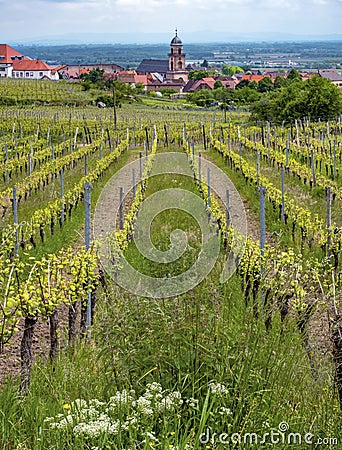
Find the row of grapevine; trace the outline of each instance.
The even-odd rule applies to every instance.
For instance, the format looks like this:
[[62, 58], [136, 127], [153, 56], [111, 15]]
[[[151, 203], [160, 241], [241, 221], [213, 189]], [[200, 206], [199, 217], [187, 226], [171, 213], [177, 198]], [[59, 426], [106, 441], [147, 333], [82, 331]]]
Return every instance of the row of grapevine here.
[[127, 150], [127, 142], [123, 141], [116, 149], [103, 159], [98, 161], [96, 166], [88, 175], [84, 177], [60, 199], [57, 199], [50, 202], [44, 208], [36, 210], [28, 220], [24, 223], [9, 225], [3, 228], [1, 240], [1, 253], [8, 256], [12, 254], [16, 245], [16, 240], [20, 235], [20, 245], [23, 250], [29, 242], [34, 246], [36, 245], [35, 239], [37, 234], [44, 240], [44, 228], [49, 225], [51, 234], [54, 234], [55, 223], [60, 223], [63, 212], [66, 217], [71, 215], [72, 209], [76, 207], [79, 201], [83, 199], [84, 195], [84, 184], [88, 182], [92, 183], [99, 179], [108, 168], [116, 161], [123, 151]]

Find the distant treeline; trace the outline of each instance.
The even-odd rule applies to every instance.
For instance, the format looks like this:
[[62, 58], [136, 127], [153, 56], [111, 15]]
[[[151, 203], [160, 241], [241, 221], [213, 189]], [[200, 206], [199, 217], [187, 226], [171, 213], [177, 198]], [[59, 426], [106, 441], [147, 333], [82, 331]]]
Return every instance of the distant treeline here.
[[[253, 42], [233, 43], [218, 43], [188, 44], [184, 41], [184, 49], [188, 61], [202, 62], [204, 59], [213, 61], [215, 54], [217, 60], [217, 52], [230, 52], [223, 57], [227, 59], [245, 64], [250, 60], [261, 58], [269, 59], [284, 54], [289, 60], [298, 58], [312, 61], [316, 68], [326, 68], [331, 65], [340, 66], [342, 59], [342, 41], [324, 41], [322, 42], [267, 42], [257, 43]], [[136, 68], [142, 59], [146, 58], [161, 59], [167, 59], [170, 45], [166, 44], [115, 44], [55, 45], [15, 46], [17, 50], [34, 59], [41, 59], [51, 64], [114, 63], [121, 65], [126, 68]]]

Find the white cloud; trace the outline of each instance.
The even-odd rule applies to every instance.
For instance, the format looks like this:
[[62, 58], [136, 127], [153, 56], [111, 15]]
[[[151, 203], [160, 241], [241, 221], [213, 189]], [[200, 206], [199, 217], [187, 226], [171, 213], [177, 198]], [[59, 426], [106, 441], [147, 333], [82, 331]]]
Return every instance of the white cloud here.
[[340, 23], [342, 0], [210, 0], [139, 0], [20, 0], [10, 1], [0, 0], [1, 8], [1, 16], [6, 18], [2, 23], [1, 36], [12, 41], [24, 37], [34, 37], [72, 32], [77, 33], [98, 33], [131, 32], [137, 35], [142, 32], [164, 32], [169, 29], [171, 35], [175, 26], [182, 32], [206, 30], [242, 32], [263, 32], [274, 31], [304, 34], [341, 33]]

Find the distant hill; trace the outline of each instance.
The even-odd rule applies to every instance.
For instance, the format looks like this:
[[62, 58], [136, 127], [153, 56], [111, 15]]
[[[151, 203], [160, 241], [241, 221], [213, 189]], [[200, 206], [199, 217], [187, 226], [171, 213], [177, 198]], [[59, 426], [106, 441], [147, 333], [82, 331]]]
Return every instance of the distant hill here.
[[[28, 45], [37, 44], [41, 45], [86, 44], [144, 44], [169, 43], [170, 39], [170, 33], [74, 33], [69, 33], [53, 36], [42, 36], [35, 38], [30, 38], [25, 41], [9, 42], [10, 45]], [[337, 41], [342, 41], [342, 34], [306, 35], [273, 32], [253, 33], [244, 32], [240, 33], [220, 32], [203, 30], [199, 32], [182, 32], [182, 39], [184, 43], [202, 43], [225, 42], [259, 42], [264, 41], [268, 42], [293, 41]]]

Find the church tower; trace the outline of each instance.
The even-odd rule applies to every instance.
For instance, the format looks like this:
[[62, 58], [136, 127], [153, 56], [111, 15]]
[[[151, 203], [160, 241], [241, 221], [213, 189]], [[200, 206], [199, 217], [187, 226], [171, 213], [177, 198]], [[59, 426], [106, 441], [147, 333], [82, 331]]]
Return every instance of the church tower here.
[[183, 81], [188, 81], [188, 73], [185, 66], [185, 53], [183, 53], [183, 45], [181, 40], [178, 36], [178, 32], [176, 28], [174, 37], [171, 41], [170, 46], [169, 60], [168, 71], [165, 78], [174, 80], [179, 79], [183, 79]]

